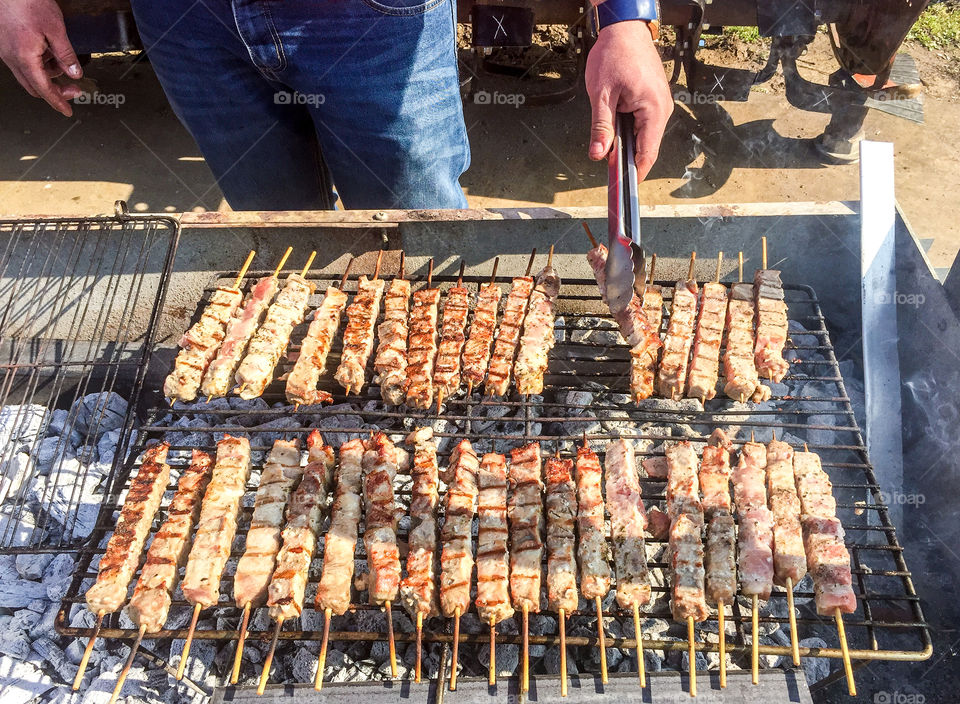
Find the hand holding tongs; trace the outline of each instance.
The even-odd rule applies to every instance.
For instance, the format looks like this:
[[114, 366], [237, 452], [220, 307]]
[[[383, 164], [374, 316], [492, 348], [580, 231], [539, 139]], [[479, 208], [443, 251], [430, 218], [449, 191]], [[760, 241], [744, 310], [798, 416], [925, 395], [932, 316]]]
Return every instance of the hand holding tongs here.
[[638, 200], [638, 184], [633, 125], [634, 115], [627, 113], [616, 113], [614, 142], [608, 160], [608, 232], [609, 236], [608, 255], [605, 269], [607, 302], [611, 312], [615, 315], [625, 310], [633, 297], [636, 283], [643, 287], [645, 280], [645, 260], [641, 242]]

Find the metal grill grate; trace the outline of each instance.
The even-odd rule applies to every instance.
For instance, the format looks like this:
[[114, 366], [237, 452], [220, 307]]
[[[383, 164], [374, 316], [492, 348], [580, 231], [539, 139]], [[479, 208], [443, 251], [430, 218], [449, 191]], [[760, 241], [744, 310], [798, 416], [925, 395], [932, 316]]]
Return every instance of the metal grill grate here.
[[[130, 216], [118, 205], [117, 216], [76, 219], [0, 220], [0, 437], [0, 553], [58, 552], [83, 540], [92, 528], [115, 464], [113, 459], [125, 457], [135, 409], [152, 343], [152, 333], [177, 243], [179, 225], [173, 218]], [[138, 300], [152, 301], [149, 318], [140, 318]], [[105, 448], [101, 463], [96, 443], [104, 438]]]
[[[242, 408], [243, 401], [166, 405], [157, 389], [145, 389], [144, 396], [152, 401], [134, 447], [136, 457], [150, 440], [163, 438], [173, 443], [170, 462], [176, 471], [186, 466], [189, 452], [195, 445], [211, 453], [221, 433], [247, 433], [260, 460], [276, 437], [301, 436], [318, 426], [332, 445], [380, 428], [399, 444], [415, 424], [433, 423], [443, 466], [456, 439], [470, 438], [478, 453], [507, 450], [530, 441], [539, 441], [544, 451], [570, 457], [585, 438], [602, 457], [606, 442], [619, 436], [638, 441], [638, 460], [661, 453], [664, 439], [681, 437], [704, 443], [714, 428], [723, 427], [739, 445], [755, 433], [758, 440], [768, 441], [773, 433], [796, 446], [805, 442], [820, 455], [833, 483], [852, 558], [859, 610], [845, 619], [854, 658], [920, 660], [929, 654], [930, 638], [894, 528], [887, 516], [814, 290], [804, 286], [785, 286], [791, 324], [791, 372], [782, 384], [774, 384], [772, 401], [758, 406], [719, 398], [705, 402], [650, 399], [634, 405], [628, 398], [628, 348], [615, 340], [614, 324], [598, 296], [593, 280], [565, 281], [558, 306], [557, 344], [552, 352], [544, 396], [489, 401], [477, 394], [449, 398], [442, 414], [384, 407], [375, 384], [348, 398], [331, 377], [340, 357], [338, 338], [320, 386], [335, 396], [334, 406], [301, 408], [298, 413], [284, 403], [282, 381], [270, 384], [259, 408]], [[98, 523], [98, 539], [82, 550], [79, 569], [58, 617], [58, 630], [72, 636], [89, 636], [92, 629], [70, 626], [68, 615], [92, 581], [126, 485], [124, 476], [106, 498]], [[196, 639], [236, 639], [241, 613], [232, 603], [232, 577], [252, 510], [256, 477], [249, 486], [233, 552], [222, 586], [220, 605], [213, 610], [221, 627], [197, 629]], [[643, 616], [670, 619], [667, 567], [660, 556], [664, 542], [649, 541], [654, 599]], [[750, 610], [746, 600], [733, 603], [734, 639], [728, 639], [727, 651], [734, 655], [749, 653]], [[595, 618], [589, 605], [570, 618], [567, 641], [570, 646], [598, 644], [586, 626]], [[821, 624], [812, 607], [812, 589], [806, 580], [794, 591], [801, 608], [798, 624]], [[331, 642], [385, 640], [386, 631], [338, 630], [335, 616]], [[304, 626], [304, 618], [286, 623], [279, 641], [321, 639], [321, 632]], [[787, 624], [785, 591], [775, 591], [761, 623]], [[451, 642], [448, 620], [435, 619], [425, 624], [424, 641]], [[645, 502], [664, 506], [664, 481], [641, 479]], [[123, 627], [116, 613], [104, 622], [103, 638], [134, 638], [137, 631]], [[684, 641], [645, 638], [645, 647], [676, 651], [687, 647]], [[410, 495], [410, 478], [397, 476], [397, 500], [405, 509]], [[839, 648], [800, 648], [803, 656], [841, 657]], [[415, 637], [408, 621], [402, 624], [396, 612], [398, 642], [409, 642]], [[760, 645], [762, 654], [789, 655], [789, 646]], [[184, 638], [187, 629], [180, 627], [156, 633], [157, 638]], [[556, 645], [559, 635], [530, 636], [533, 644]], [[633, 639], [610, 637], [607, 647], [633, 647]], [[324, 288], [337, 279], [317, 276], [316, 305]], [[461, 633], [463, 643], [488, 643], [487, 636]], [[311, 584], [319, 580], [322, 545], [311, 570]], [[177, 592], [173, 613], [187, 613], [191, 609]], [[268, 639], [270, 630], [252, 625], [249, 637]], [[519, 643], [519, 636], [503, 633], [497, 642]], [[697, 649], [717, 651], [716, 642], [697, 642]], [[434, 277], [437, 285], [448, 286], [454, 277]], [[371, 609], [355, 594], [356, 611]], [[313, 587], [307, 590], [306, 610], [311, 610]], [[476, 287], [487, 280], [475, 277], [464, 279]], [[358, 559], [363, 560], [363, 541], [358, 541]], [[400, 523], [400, 539], [405, 540], [405, 522]], [[301, 340], [305, 324], [292, 338]], [[497, 279], [506, 288], [510, 278]]]

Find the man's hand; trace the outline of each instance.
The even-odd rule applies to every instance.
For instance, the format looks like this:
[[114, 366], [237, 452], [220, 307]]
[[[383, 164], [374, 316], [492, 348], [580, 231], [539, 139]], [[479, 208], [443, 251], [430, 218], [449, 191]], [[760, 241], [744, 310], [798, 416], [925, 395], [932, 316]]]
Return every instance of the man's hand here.
[[589, 153], [590, 159], [599, 160], [605, 157], [611, 149], [614, 135], [614, 123], [616, 111], [633, 113], [636, 138], [636, 157], [639, 179], [644, 180], [656, 160], [667, 121], [673, 110], [673, 98], [650, 30], [642, 20], [617, 22], [602, 29], [594, 46], [588, 56], [585, 76], [586, 86], [592, 109], [592, 120]]
[[33, 97], [42, 98], [53, 108], [68, 117], [72, 115], [72, 108], [67, 101], [81, 94], [81, 89], [74, 85], [59, 85], [52, 80], [64, 74], [73, 79], [78, 79], [83, 75], [79, 62], [66, 34], [62, 12], [54, 0], [0, 0], [0, 58], [11, 70], [16, 79]]

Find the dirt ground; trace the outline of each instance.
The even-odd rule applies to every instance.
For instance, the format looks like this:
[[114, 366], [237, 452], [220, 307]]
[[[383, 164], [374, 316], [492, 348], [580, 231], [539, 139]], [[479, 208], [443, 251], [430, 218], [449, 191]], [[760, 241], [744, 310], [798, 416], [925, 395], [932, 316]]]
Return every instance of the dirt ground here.
[[[97, 57], [85, 68], [103, 93], [122, 93], [122, 105], [78, 105], [73, 120], [61, 117], [21, 91], [7, 71], [0, 71], [0, 136], [0, 212], [7, 214], [90, 214], [110, 211], [114, 200], [123, 198], [137, 211], [165, 212], [228, 208], [192, 140], [173, 115], [147, 62], [121, 56]], [[859, 199], [858, 166], [822, 165], [812, 146], [828, 121], [829, 114], [801, 111], [787, 104], [780, 75], [751, 89], [748, 101], [697, 105], [677, 104], [663, 143], [660, 158], [639, 194], [645, 203], [822, 201]], [[465, 109], [474, 162], [462, 181], [472, 206], [558, 205], [601, 205], [605, 202], [606, 168], [585, 158], [590, 106], [581, 87], [569, 102], [541, 107], [467, 103]], [[872, 110], [865, 123], [867, 138], [895, 142], [897, 198], [918, 236], [929, 241], [929, 254], [936, 267], [949, 267], [960, 248], [960, 228], [953, 205], [960, 186], [960, 151], [955, 140], [945, 139], [960, 123], [957, 57], [912, 46], [906, 48], [917, 61], [925, 87], [925, 124], [921, 125]], [[759, 68], [765, 59], [761, 48], [710, 38], [700, 56], [706, 63], [735, 68]], [[825, 35], [820, 35], [799, 64], [805, 79], [824, 84], [836, 67]], [[481, 86], [525, 93], [542, 88], [507, 78], [483, 76]], [[540, 39], [561, 49], [563, 33], [553, 32]]]

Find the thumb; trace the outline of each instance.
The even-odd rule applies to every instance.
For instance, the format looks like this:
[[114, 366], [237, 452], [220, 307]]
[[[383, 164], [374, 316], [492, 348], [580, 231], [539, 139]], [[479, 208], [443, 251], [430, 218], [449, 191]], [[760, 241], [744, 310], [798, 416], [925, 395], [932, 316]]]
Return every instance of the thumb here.
[[615, 107], [617, 103], [615, 97], [605, 92], [600, 92], [591, 102], [591, 133], [588, 153], [591, 160], [600, 160], [607, 155], [612, 145], [614, 134]]
[[62, 21], [46, 32], [46, 37], [51, 53], [60, 69], [70, 78], [75, 79], [81, 78], [82, 72], [79, 61], [67, 36], [63, 22]]

